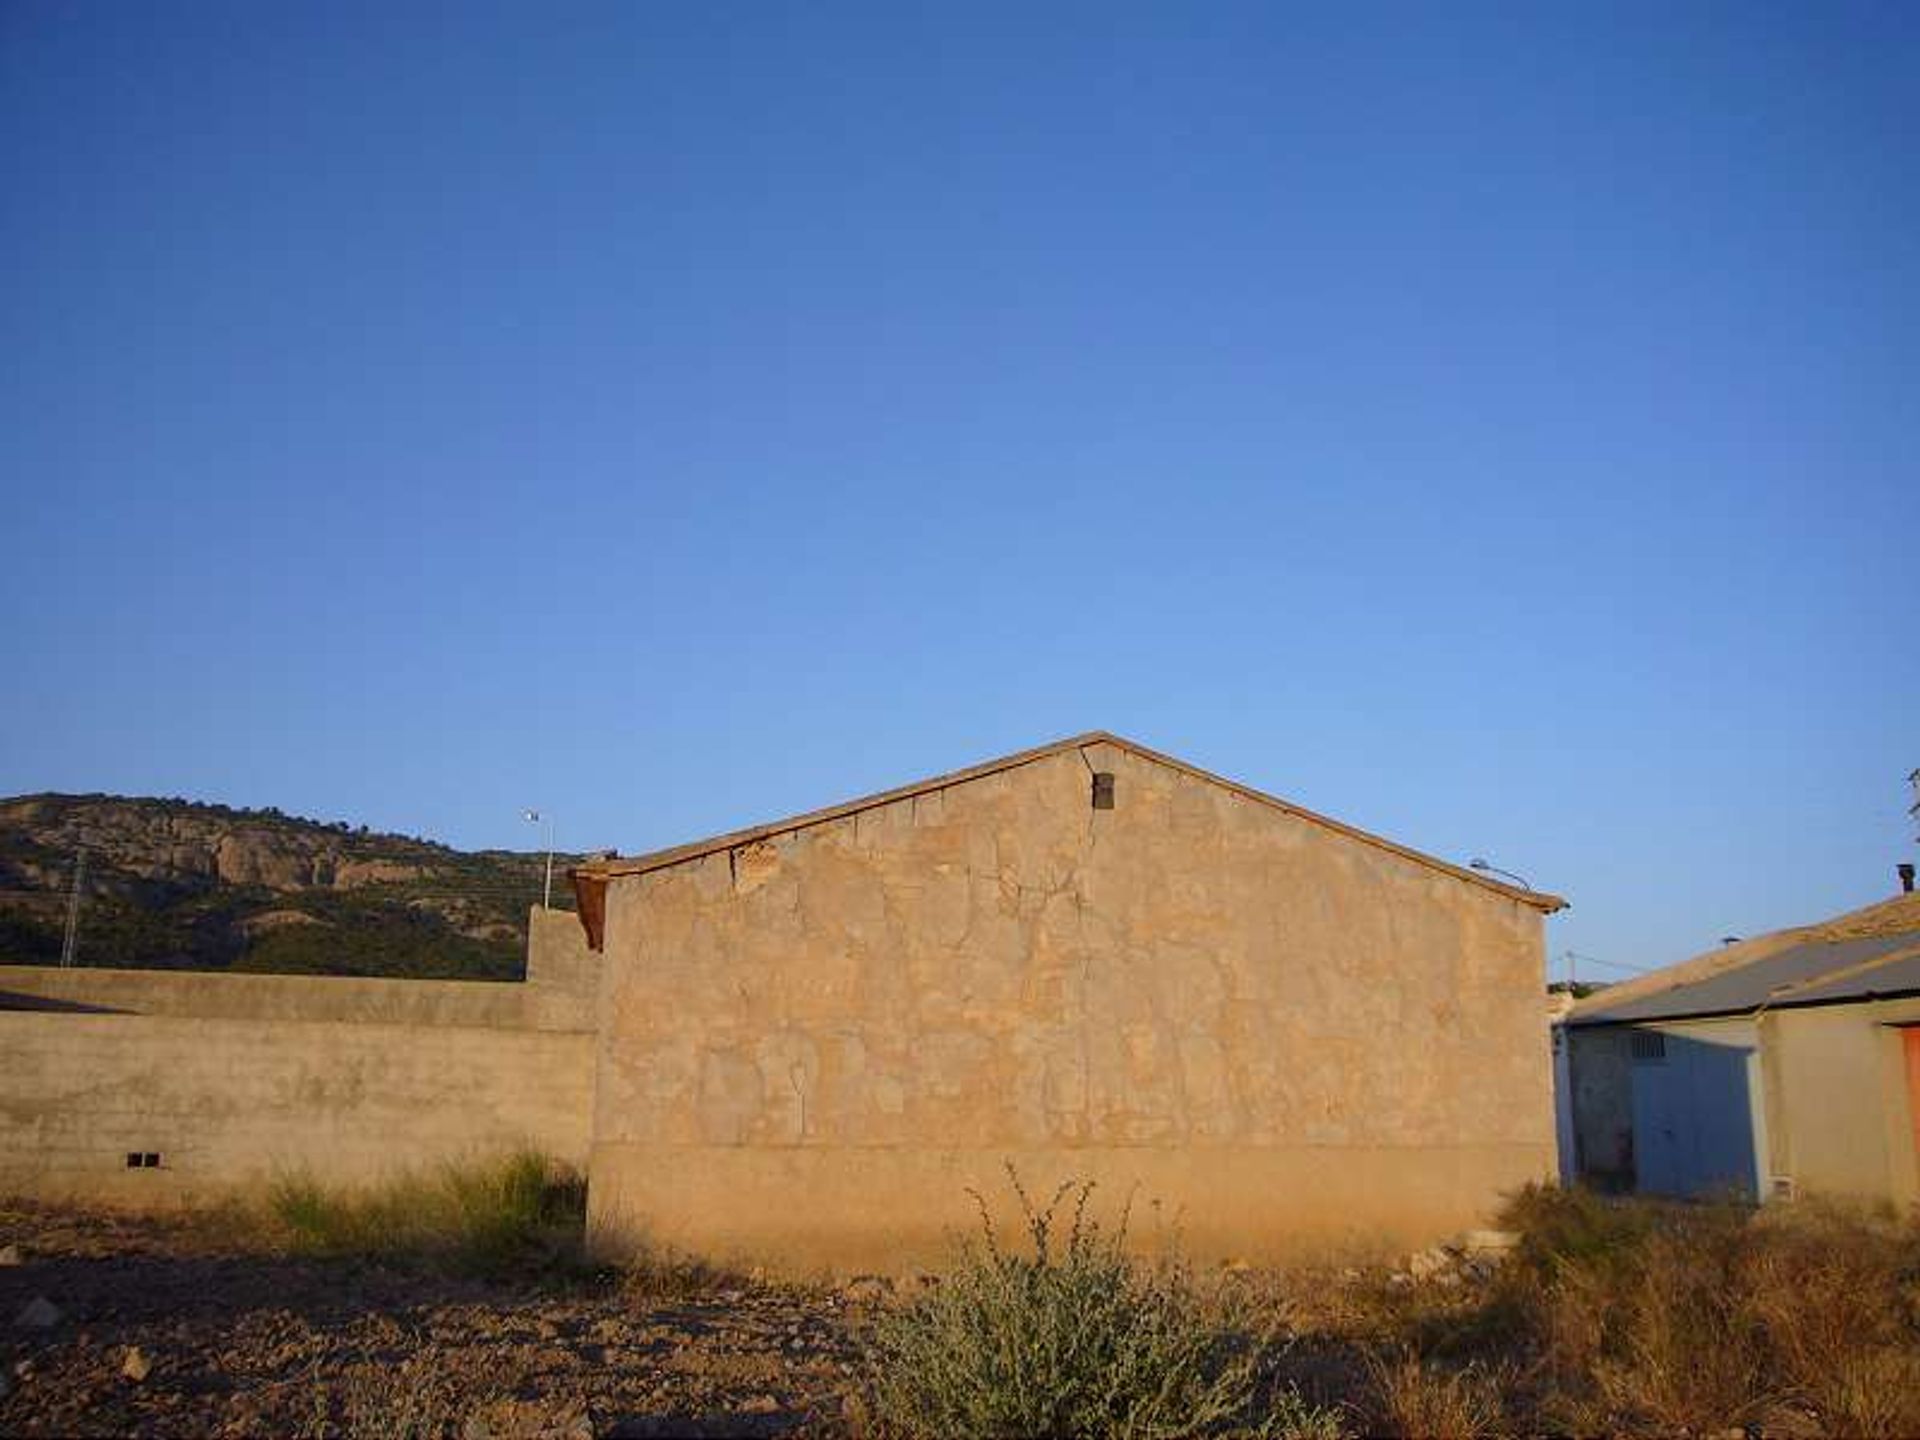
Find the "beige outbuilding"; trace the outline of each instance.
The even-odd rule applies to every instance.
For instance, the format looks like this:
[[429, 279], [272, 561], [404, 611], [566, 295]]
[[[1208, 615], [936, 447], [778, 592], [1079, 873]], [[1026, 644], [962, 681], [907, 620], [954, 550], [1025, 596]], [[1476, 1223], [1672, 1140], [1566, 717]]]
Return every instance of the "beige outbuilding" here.
[[1423, 1244], [1485, 1221], [1503, 1193], [1555, 1170], [1548, 1033], [1542, 1017], [1543, 917], [1564, 903], [1426, 856], [1105, 733], [1091, 733], [821, 811], [637, 858], [600, 861], [573, 874], [583, 922], [602, 957], [590, 1150], [591, 1219], [609, 1246], [642, 1240], [785, 1271], [897, 1271], [933, 1261], [974, 1216], [968, 1190], [1003, 1197], [1005, 1164], [1041, 1194], [1070, 1179], [1096, 1180], [1112, 1206], [1131, 1194], [1136, 1235], [1173, 1223], [1200, 1257], [1257, 1261], [1332, 1242], [1365, 1249]]
[[1590, 995], [1569, 1011], [1564, 1026], [1566, 1105], [1575, 1146], [1570, 1169], [1595, 1187], [1680, 1196], [1732, 1195], [1758, 1202], [1813, 1194], [1892, 1203], [1905, 1210], [1920, 1200], [1920, 894], [1905, 894], [1821, 922], [1748, 939]]

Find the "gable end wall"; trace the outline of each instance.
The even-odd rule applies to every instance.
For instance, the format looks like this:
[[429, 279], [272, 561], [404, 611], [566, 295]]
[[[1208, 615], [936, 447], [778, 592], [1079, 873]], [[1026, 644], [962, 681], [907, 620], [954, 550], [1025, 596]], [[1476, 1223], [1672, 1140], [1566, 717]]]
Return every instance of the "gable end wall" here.
[[[1002, 1195], [1007, 1160], [1035, 1192], [1078, 1177], [1181, 1213], [1187, 1240], [1203, 1255], [1267, 1258], [1335, 1238], [1363, 1248], [1423, 1241], [1483, 1220], [1501, 1191], [1552, 1172], [1552, 1125], [1539, 915], [1518, 902], [1103, 742], [724, 853], [616, 881], [609, 886], [591, 1184], [596, 1223], [610, 1240], [636, 1236], [785, 1269], [903, 1269], [939, 1259], [950, 1230], [970, 1223], [969, 1186]], [[1117, 807], [1091, 808], [1092, 771], [1116, 773]]]

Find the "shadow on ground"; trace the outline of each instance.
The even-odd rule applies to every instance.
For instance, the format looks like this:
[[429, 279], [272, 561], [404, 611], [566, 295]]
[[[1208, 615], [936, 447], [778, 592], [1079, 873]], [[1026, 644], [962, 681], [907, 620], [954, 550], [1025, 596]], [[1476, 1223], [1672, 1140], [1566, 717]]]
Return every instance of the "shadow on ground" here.
[[357, 1416], [371, 1422], [417, 1412], [487, 1435], [766, 1435], [837, 1432], [857, 1369], [857, 1345], [845, 1308], [834, 1296], [746, 1286], [664, 1304], [625, 1292], [612, 1278], [521, 1274], [497, 1281], [440, 1272], [426, 1266], [280, 1255], [161, 1221], [65, 1216], [47, 1208], [0, 1208], [0, 1247], [16, 1245], [21, 1263], [0, 1266], [0, 1431], [9, 1434], [273, 1435], [339, 1433]]

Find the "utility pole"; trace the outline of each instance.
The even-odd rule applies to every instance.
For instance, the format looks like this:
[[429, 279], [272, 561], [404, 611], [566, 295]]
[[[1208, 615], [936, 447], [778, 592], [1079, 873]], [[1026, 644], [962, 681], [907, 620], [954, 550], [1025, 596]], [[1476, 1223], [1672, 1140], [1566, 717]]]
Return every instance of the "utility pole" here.
[[66, 922], [61, 963], [62, 968], [71, 968], [75, 964], [77, 931], [86, 866], [86, 850], [82, 845], [77, 850]]

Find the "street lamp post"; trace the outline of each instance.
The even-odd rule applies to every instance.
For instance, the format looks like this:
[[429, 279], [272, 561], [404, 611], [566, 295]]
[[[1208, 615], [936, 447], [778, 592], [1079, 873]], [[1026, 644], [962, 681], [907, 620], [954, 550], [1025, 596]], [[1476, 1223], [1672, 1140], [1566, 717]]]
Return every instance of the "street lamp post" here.
[[525, 809], [522, 818], [529, 824], [544, 825], [546, 854], [543, 899], [543, 909], [551, 909], [551, 893], [553, 873], [554, 833], [552, 817], [536, 809]]
[[1501, 876], [1516, 883], [1521, 889], [1531, 892], [1534, 888], [1523, 877], [1493, 865], [1483, 857], [1474, 857], [1469, 863], [1471, 869], [1490, 874]]

